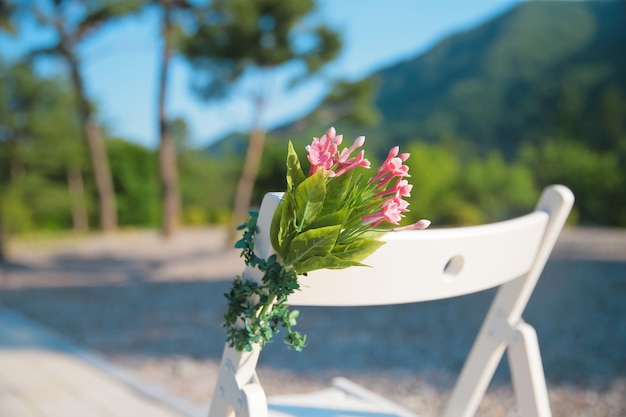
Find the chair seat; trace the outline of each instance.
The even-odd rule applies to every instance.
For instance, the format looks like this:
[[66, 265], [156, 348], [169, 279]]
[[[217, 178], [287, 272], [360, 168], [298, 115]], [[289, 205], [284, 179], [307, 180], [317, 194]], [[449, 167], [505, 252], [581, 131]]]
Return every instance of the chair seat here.
[[311, 393], [298, 395], [278, 396], [268, 398], [269, 416], [274, 417], [285, 417], [289, 416], [306, 417], [419, 417], [409, 411], [353, 382], [345, 378], [335, 378], [332, 382], [332, 386], [326, 389]]

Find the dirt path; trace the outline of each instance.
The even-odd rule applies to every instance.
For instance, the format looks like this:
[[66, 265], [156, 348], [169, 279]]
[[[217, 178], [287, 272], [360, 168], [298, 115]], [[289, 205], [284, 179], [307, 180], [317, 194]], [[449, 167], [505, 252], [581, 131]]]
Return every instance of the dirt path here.
[[[187, 230], [168, 243], [153, 232], [139, 231], [112, 236], [71, 239], [53, 243], [11, 245], [11, 261], [0, 267], [0, 305], [11, 308], [116, 361], [200, 404], [209, 403], [224, 337], [221, 325], [224, 308], [223, 293], [229, 288], [229, 280], [243, 268], [237, 251], [221, 249], [225, 235], [221, 229]], [[387, 307], [344, 309], [301, 308], [300, 330], [309, 334], [310, 344], [302, 354], [287, 352], [279, 341], [268, 346], [261, 359], [260, 375], [269, 394], [320, 388], [334, 375], [345, 375], [425, 415], [436, 415], [452, 384], [486, 308], [491, 293], [480, 293], [455, 302], [446, 301]], [[526, 312], [525, 319], [536, 327], [540, 341], [554, 416], [626, 416], [626, 230], [575, 229], [565, 231]], [[506, 366], [501, 366], [479, 415], [506, 416], [512, 399]], [[382, 335], [393, 342], [386, 350], [371, 342]], [[368, 329], [354, 330], [354, 320], [368, 321]]]

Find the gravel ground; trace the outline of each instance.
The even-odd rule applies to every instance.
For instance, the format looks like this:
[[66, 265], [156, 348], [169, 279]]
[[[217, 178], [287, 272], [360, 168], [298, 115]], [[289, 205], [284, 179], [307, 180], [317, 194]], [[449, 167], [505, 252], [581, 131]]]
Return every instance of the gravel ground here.
[[[51, 328], [78, 343], [101, 353], [117, 364], [131, 368], [141, 376], [199, 404], [209, 404], [225, 336], [220, 326], [224, 309], [223, 293], [229, 288], [229, 280], [243, 268], [237, 251], [221, 249], [225, 236], [221, 229], [185, 230], [170, 241], [163, 241], [156, 233], [144, 231], [126, 232], [117, 235], [12, 244], [10, 262], [0, 265], [0, 305], [11, 308]], [[460, 369], [493, 293], [485, 292], [455, 300], [371, 308], [301, 308], [300, 330], [309, 334], [310, 342], [304, 353], [289, 352], [279, 342], [268, 345], [260, 359], [259, 374], [268, 394], [299, 392], [325, 387], [333, 376], [344, 375], [424, 416], [437, 415]], [[525, 319], [537, 328], [554, 417], [626, 417], [626, 230], [576, 229], [565, 230], [527, 309]], [[499, 417], [516, 415], [506, 362], [499, 369], [477, 415]], [[392, 341], [384, 346], [373, 342], [381, 336]], [[356, 320], [368, 322], [366, 328], [354, 329]]]

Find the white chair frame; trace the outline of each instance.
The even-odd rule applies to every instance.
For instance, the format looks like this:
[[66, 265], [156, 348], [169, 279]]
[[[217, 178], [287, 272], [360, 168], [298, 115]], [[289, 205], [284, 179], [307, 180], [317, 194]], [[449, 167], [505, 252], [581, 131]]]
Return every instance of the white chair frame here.
[[[573, 193], [566, 186], [554, 185], [545, 189], [534, 211], [524, 216], [502, 222], [478, 226], [390, 233], [384, 237], [386, 244], [363, 262], [372, 267], [314, 271], [300, 280], [302, 290], [290, 296], [290, 305], [343, 306], [394, 304], [416, 302], [446, 298], [472, 293], [489, 288], [499, 287], [453, 390], [444, 412], [444, 417], [467, 417], [475, 414], [504, 352], [508, 354], [514, 390], [520, 414], [524, 417], [550, 417], [551, 413], [537, 336], [533, 327], [523, 321], [522, 314], [569, 214], [574, 201]], [[250, 352], [238, 352], [226, 345], [223, 355], [217, 384], [209, 414], [214, 417], [268, 417], [268, 403], [255, 371], [260, 352], [258, 348]], [[282, 194], [270, 193], [265, 196], [261, 206], [255, 243], [257, 255], [266, 258], [273, 253], [269, 237], [271, 219]], [[385, 400], [368, 394], [348, 381], [338, 380], [336, 384], [338, 388], [356, 395], [399, 415], [410, 416], [410, 412], [391, 405]], [[244, 272], [245, 278], [259, 280], [263, 277], [258, 270], [247, 268]]]

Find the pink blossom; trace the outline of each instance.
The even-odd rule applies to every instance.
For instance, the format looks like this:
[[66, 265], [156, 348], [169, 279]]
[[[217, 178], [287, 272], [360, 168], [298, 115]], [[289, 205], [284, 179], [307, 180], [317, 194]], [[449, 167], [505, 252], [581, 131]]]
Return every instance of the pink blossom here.
[[400, 231], [417, 230], [421, 230], [425, 229], [429, 227], [431, 223], [431, 221], [426, 219], [422, 219], [413, 224], [397, 228], [391, 229], [394, 231]]
[[398, 224], [403, 217], [402, 212], [408, 212], [407, 206], [408, 208], [409, 203], [401, 198], [400, 194], [398, 192], [393, 196], [386, 200], [382, 204], [382, 211], [362, 217], [363, 223], [375, 227], [384, 221], [394, 224]]
[[364, 152], [362, 149], [357, 156], [348, 160], [343, 168], [336, 172], [336, 176], [339, 176], [357, 167], [370, 168], [370, 162], [364, 158]]
[[336, 131], [334, 127], [330, 127], [326, 132], [324, 136], [322, 137], [325, 138], [331, 141], [335, 139], [336, 133]]
[[408, 166], [404, 165], [401, 158], [396, 157], [390, 159], [386, 165], [382, 166], [383, 170], [378, 173], [371, 181], [372, 183], [378, 181], [379, 183], [376, 187], [380, 189], [395, 177], [404, 177], [409, 176], [408, 171]]
[[307, 158], [311, 165], [309, 176], [321, 169], [326, 176], [333, 177], [341, 175], [357, 167], [369, 168], [370, 164], [368, 160], [364, 158], [364, 151], [362, 151], [355, 157], [350, 158], [350, 154], [355, 150], [363, 145], [365, 140], [363, 136], [358, 137], [350, 148], [345, 148], [339, 153], [338, 146], [342, 143], [343, 135], [336, 135], [336, 130], [332, 127], [320, 138], [314, 138], [312, 144], [305, 147], [308, 153]]
[[399, 151], [399, 147], [395, 145], [389, 152], [387, 157], [378, 170], [376, 175], [370, 181], [372, 184], [378, 181], [377, 189], [381, 189], [390, 181], [395, 177], [409, 177], [408, 170], [410, 169], [404, 163], [409, 157], [410, 153], [405, 153], [398, 155]]
[[321, 169], [327, 174], [332, 173], [332, 168], [335, 163], [335, 156], [337, 152], [337, 148], [342, 139], [342, 135], [336, 136], [335, 128], [330, 127], [327, 131], [321, 138], [314, 138], [312, 144], [305, 147], [308, 152], [307, 158], [311, 164], [309, 175], [311, 175]]
[[374, 195], [374, 197], [378, 197], [394, 193], [399, 193], [403, 197], [410, 197], [410, 193], [414, 185], [408, 183], [408, 181], [403, 179], [400, 177], [397, 181], [395, 186], [386, 190], [380, 192]]
[[[403, 163], [409, 158], [410, 154], [406, 153], [399, 154], [399, 146], [391, 148], [386, 158], [377, 171], [377, 173], [370, 181], [371, 184], [376, 184], [375, 188], [380, 191], [374, 195], [374, 198], [390, 195], [392, 195], [381, 203], [381, 211], [373, 214], [362, 217], [363, 222], [374, 227], [384, 221], [397, 225], [403, 216], [403, 213], [408, 211], [408, 202], [402, 197], [409, 197], [413, 186], [403, 178], [411, 176], [408, 173], [409, 168]], [[386, 186], [393, 178], [397, 178], [395, 185], [389, 188]]]
[[338, 162], [341, 163], [346, 163], [351, 153], [355, 150], [363, 146], [363, 145], [365, 141], [365, 137], [364, 136], [360, 136], [355, 139], [355, 140], [353, 144], [350, 148], [344, 148], [339, 155]]
[[397, 204], [393, 201], [388, 204], [379, 212], [369, 215], [362, 217], [363, 222], [373, 227], [377, 226], [384, 221], [394, 224], [398, 224], [402, 217], [401, 212]]

